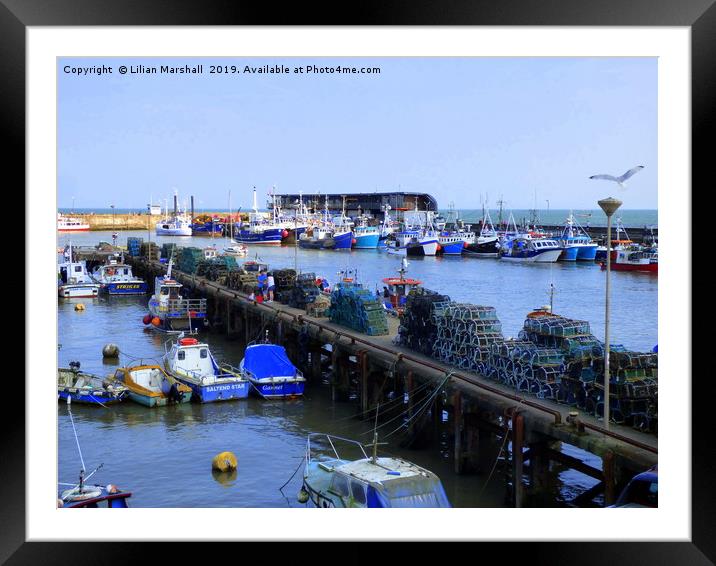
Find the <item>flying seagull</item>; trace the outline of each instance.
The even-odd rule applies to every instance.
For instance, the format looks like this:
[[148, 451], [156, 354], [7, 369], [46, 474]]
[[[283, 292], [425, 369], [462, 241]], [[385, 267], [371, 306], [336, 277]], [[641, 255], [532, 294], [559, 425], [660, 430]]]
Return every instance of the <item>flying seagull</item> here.
[[617, 183], [621, 188], [625, 188], [626, 180], [645, 167], [640, 165], [633, 168], [629, 170], [619, 177], [615, 177], [611, 175], [605, 174], [601, 174], [590, 176], [590, 179], [600, 179], [613, 181]]

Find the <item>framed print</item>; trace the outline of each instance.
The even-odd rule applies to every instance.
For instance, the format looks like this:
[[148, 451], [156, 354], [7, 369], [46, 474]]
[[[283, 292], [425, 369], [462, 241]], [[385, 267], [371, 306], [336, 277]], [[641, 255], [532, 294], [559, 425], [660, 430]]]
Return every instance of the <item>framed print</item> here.
[[[0, 16], [8, 167], [25, 187], [26, 341], [24, 396], [6, 401], [21, 413], [5, 422], [0, 556], [11, 564], [66, 560], [69, 551], [87, 561], [130, 561], [147, 547], [136, 542], [492, 542], [539, 563], [656, 561], [706, 564], [714, 562], [713, 451], [708, 449], [710, 381], [692, 378], [704, 334], [691, 329], [692, 264], [708, 246], [691, 234], [692, 172], [704, 174], [713, 90], [716, 11], [710, 2], [540, 5], [511, 1], [495, 6], [471, 2], [364, 5], [350, 22], [291, 8], [278, 24], [263, 8], [177, 2], [170, 14], [148, 6], [126, 10], [122, 3], [52, 4], [3, 0]], [[305, 507], [411, 507], [378, 511], [309, 510]], [[125, 507], [125, 512], [67, 511], [63, 507]], [[658, 411], [658, 359], [661, 367], [661, 420]], [[58, 371], [58, 395], [45, 381]], [[658, 279], [658, 247], [666, 266]], [[355, 455], [343, 457], [344, 440]]]

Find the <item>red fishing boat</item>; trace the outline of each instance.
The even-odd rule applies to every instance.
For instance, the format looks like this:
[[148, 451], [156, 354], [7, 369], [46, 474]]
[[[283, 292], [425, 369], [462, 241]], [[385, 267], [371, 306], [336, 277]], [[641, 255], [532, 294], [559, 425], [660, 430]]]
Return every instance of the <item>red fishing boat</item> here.
[[[651, 250], [646, 250], [640, 247], [634, 246], [626, 249], [616, 250], [612, 251], [611, 269], [615, 271], [633, 271], [646, 272], [658, 274], [658, 252]], [[602, 270], [606, 270], [606, 262], [602, 261], [601, 266]]]
[[402, 314], [407, 297], [410, 290], [422, 284], [422, 281], [415, 279], [404, 277], [407, 270], [407, 260], [403, 259], [401, 265], [401, 269], [398, 270], [399, 276], [386, 278], [382, 280], [389, 292], [390, 298], [390, 303], [398, 314]]

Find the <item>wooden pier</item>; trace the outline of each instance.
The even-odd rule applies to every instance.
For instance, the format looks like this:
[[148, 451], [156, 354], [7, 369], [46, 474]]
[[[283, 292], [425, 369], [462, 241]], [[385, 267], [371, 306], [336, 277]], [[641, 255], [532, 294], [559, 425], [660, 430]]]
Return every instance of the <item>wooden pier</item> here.
[[[410, 419], [407, 434], [413, 446], [424, 446], [435, 440], [443, 423], [443, 411], [447, 411], [455, 473], [480, 473], [477, 464], [481, 441], [487, 435], [497, 435], [509, 449], [510, 477], [509, 493], [513, 506], [522, 507], [529, 493], [536, 493], [543, 487], [552, 462], [558, 462], [598, 480], [597, 484], [574, 500], [575, 504], [587, 505], [603, 492], [605, 505], [612, 504], [631, 477], [657, 463], [657, 436], [612, 423], [607, 431], [596, 417], [579, 412], [575, 417], [575, 408], [530, 396], [478, 375], [457, 369], [393, 343], [399, 323], [396, 317], [389, 317], [389, 336], [369, 336], [332, 323], [328, 319], [308, 316], [305, 311], [277, 303], [255, 303], [245, 294], [199, 276], [182, 273], [174, 268], [171, 274], [195, 296], [208, 299], [207, 317], [212, 327], [244, 343], [260, 339], [268, 329], [271, 340], [284, 345], [290, 358], [303, 372], [309, 382], [320, 383], [325, 368], [330, 365], [332, 399], [347, 401], [352, 387], [358, 391], [358, 414], [366, 419], [380, 402], [382, 418], [389, 419], [396, 416], [389, 411], [382, 413], [389, 391], [398, 396], [407, 395], [408, 402], [398, 410], [407, 410], [417, 418]], [[155, 276], [166, 272], [166, 264], [137, 257], [127, 257], [136, 274], [152, 281]], [[600, 469], [559, 451], [561, 441], [598, 456], [602, 460]], [[439, 387], [445, 392], [431, 400], [427, 398]]]

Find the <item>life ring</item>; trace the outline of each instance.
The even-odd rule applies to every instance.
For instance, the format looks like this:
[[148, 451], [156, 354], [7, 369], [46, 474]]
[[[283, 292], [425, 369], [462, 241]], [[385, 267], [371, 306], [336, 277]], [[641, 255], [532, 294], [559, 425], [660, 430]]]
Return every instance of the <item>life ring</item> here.
[[198, 340], [194, 338], [183, 338], [179, 340], [179, 344], [184, 346], [187, 345], [194, 345], [198, 344]]

